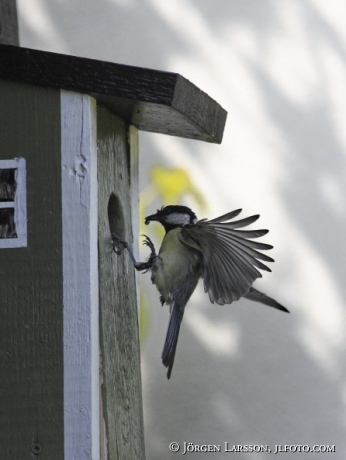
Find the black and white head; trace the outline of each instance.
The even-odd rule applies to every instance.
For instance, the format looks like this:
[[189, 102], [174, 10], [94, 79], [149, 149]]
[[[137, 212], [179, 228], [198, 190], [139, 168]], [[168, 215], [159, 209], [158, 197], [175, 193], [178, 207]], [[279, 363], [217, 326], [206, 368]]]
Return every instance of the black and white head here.
[[169, 206], [163, 207], [155, 214], [145, 217], [145, 224], [148, 225], [152, 221], [157, 221], [161, 223], [167, 232], [175, 228], [179, 227], [183, 227], [187, 225], [193, 225], [197, 223], [197, 218], [194, 212], [189, 208], [185, 206], [175, 205], [171, 205]]

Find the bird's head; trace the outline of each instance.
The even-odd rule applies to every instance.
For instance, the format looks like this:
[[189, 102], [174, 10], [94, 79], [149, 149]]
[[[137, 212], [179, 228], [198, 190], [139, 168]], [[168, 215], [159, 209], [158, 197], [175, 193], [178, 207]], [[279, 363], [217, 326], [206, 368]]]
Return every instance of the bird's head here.
[[175, 228], [179, 227], [183, 227], [187, 225], [193, 225], [197, 223], [197, 218], [194, 212], [189, 208], [185, 206], [175, 205], [171, 205], [169, 206], [163, 207], [155, 214], [145, 217], [145, 224], [148, 225], [152, 221], [156, 221], [161, 223], [167, 232]]

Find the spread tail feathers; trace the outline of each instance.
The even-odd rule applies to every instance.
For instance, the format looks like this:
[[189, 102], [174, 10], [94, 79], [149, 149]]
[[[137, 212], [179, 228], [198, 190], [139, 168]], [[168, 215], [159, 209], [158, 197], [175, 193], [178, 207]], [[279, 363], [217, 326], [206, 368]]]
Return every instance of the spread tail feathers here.
[[171, 313], [168, 327], [164, 346], [161, 357], [163, 363], [165, 367], [168, 367], [167, 378], [170, 379], [171, 374], [173, 366], [179, 334], [180, 329], [180, 325], [184, 314], [184, 308], [182, 308], [176, 303], [174, 303], [171, 308]]
[[287, 309], [272, 298], [261, 292], [252, 287], [250, 287], [249, 291], [245, 295], [244, 297], [250, 300], [262, 303], [263, 304], [277, 309], [285, 312], [289, 313], [289, 310]]

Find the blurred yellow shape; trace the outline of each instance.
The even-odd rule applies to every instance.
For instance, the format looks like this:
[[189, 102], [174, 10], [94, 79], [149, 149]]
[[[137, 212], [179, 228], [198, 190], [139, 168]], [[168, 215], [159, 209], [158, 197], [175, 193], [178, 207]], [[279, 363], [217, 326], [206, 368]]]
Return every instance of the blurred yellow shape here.
[[156, 165], [151, 168], [150, 174], [151, 182], [156, 190], [159, 197], [161, 198], [164, 205], [177, 204], [182, 199], [184, 195], [190, 195], [194, 197], [197, 202], [203, 209], [207, 206], [201, 193], [197, 189], [192, 182], [189, 174], [183, 168], [170, 168], [160, 165]]

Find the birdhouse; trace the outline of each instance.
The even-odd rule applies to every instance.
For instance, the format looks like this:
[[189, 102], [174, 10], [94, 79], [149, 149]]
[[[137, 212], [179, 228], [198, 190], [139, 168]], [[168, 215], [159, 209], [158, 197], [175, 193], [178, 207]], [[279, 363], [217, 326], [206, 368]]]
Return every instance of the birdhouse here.
[[133, 267], [128, 258], [113, 257], [110, 233], [114, 231], [131, 242], [138, 240], [138, 157], [143, 154], [138, 150], [138, 129], [216, 143], [221, 142], [227, 113], [212, 99], [183, 77], [177, 74], [4, 45], [0, 45], [0, 355], [1, 363], [0, 386], [1, 393], [0, 432], [1, 458], [22, 459], [27, 458], [58, 459], [145, 459], [144, 446], [136, 279]]

